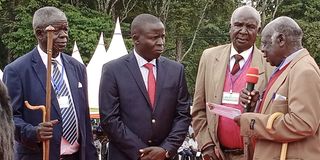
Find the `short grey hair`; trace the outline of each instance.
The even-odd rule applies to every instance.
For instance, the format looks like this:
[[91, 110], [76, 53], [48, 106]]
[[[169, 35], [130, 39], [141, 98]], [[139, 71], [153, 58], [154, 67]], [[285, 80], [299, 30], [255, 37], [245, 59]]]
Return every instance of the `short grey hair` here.
[[51, 24], [60, 20], [67, 20], [67, 18], [64, 12], [59, 9], [55, 7], [47, 6], [48, 7], [43, 7], [39, 9], [35, 12], [33, 17], [33, 21], [32, 26], [33, 24], [33, 30], [35, 30], [38, 28], [45, 27]]
[[282, 34], [291, 42], [297, 42], [301, 43], [302, 41], [303, 36], [303, 32], [299, 25], [291, 18], [286, 16], [281, 16], [272, 21], [269, 26], [273, 34], [271, 35], [273, 36], [276, 34]]
[[243, 6], [237, 8], [237, 10], [236, 8], [232, 14], [230, 21], [231, 24], [233, 24], [234, 18], [236, 14], [239, 14], [237, 13], [243, 10], [251, 12], [253, 17], [255, 18], [259, 29], [260, 26], [261, 28], [261, 17], [259, 12], [254, 8], [248, 5]]

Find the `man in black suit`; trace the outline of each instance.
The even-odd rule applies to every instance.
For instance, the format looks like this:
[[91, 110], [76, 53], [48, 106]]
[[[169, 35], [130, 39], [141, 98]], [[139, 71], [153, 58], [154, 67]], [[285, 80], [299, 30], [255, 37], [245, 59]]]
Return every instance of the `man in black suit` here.
[[[5, 67], [4, 74], [4, 81], [8, 88], [10, 97], [12, 101], [13, 115], [15, 126], [15, 138], [16, 142], [15, 149], [15, 159], [32, 160], [38, 160], [42, 159], [42, 141], [46, 140], [50, 140], [50, 160], [63, 160], [67, 159], [76, 160], [93, 160], [97, 159], [97, 154], [93, 144], [91, 125], [89, 115], [89, 110], [87, 94], [87, 84], [86, 67], [73, 58], [66, 54], [62, 53], [67, 44], [68, 36], [68, 23], [65, 14], [60, 10], [54, 7], [43, 7], [36, 11], [33, 17], [33, 28], [38, 44], [34, 49]], [[42, 116], [41, 112], [28, 109], [24, 106], [24, 101], [28, 101], [31, 105], [45, 105], [46, 86], [47, 46], [47, 33], [44, 29], [51, 24], [55, 29], [53, 33], [52, 64], [52, 94], [51, 92], [52, 100], [51, 117], [53, 121], [42, 123]]]
[[185, 138], [191, 119], [189, 111], [190, 103], [184, 72], [184, 67], [180, 64], [176, 62], [160, 56], [164, 49], [165, 31], [163, 23], [155, 16], [148, 14], [141, 14], [134, 19], [131, 25], [131, 34], [134, 44], [134, 50], [129, 54], [107, 63], [103, 67], [100, 86], [99, 103], [102, 127], [107, 134], [110, 140], [109, 147], [109, 160], [144, 160], [148, 159], [155, 160], [160, 160], [172, 158]]

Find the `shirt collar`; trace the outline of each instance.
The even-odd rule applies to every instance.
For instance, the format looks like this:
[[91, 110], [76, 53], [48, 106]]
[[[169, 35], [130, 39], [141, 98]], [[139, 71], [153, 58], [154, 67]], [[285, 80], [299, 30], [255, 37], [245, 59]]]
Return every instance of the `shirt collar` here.
[[156, 68], [156, 59], [153, 59], [153, 60], [149, 62], [147, 61], [137, 53], [135, 49], [134, 50], [134, 54], [137, 60], [139, 67], [140, 68], [144, 66], [145, 64], [150, 63], [154, 65]]
[[[37, 49], [43, 62], [47, 68], [47, 58], [48, 58], [47, 54], [43, 51], [42, 50], [39, 45], [37, 45]], [[60, 55], [62, 54], [57, 54], [59, 55], [55, 58], [52, 58], [52, 59], [57, 61], [59, 65], [63, 66], [62, 65], [61, 55], [60, 57]]]
[[283, 62], [279, 65], [278, 70], [280, 70], [289, 63], [298, 55], [299, 55], [299, 54], [302, 49], [299, 50], [293, 53], [286, 58], [285, 58]]
[[249, 57], [253, 50], [253, 46], [249, 48], [249, 49], [244, 51], [240, 53], [237, 52], [233, 45], [231, 45], [231, 49], [230, 58], [231, 59], [234, 55], [239, 54], [243, 57], [245, 61], [247, 61]]

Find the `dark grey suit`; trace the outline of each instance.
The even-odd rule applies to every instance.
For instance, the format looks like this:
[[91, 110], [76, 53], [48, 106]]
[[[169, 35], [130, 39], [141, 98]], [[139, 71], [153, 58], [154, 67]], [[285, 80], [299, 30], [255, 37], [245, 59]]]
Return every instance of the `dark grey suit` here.
[[147, 91], [136, 59], [133, 53], [107, 63], [103, 66], [102, 75], [100, 84], [99, 101], [101, 120], [102, 127], [110, 139], [109, 154], [109, 160], [137, 160], [139, 157], [139, 149], [151, 146], [159, 146], [167, 150], [171, 155], [175, 154], [177, 150], [182, 143], [185, 137], [191, 120], [189, 111], [190, 103], [186, 82], [184, 74], [184, 69], [182, 65], [176, 62], [163, 57], [157, 58], [157, 71], [156, 88], [155, 109], [152, 111]]

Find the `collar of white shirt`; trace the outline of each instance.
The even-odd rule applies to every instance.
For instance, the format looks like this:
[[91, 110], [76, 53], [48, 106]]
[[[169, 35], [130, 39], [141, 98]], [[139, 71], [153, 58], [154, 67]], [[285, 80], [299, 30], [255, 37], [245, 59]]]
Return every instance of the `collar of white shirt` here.
[[244, 51], [240, 53], [237, 52], [233, 45], [231, 45], [231, 47], [230, 60], [235, 58], [233, 56], [237, 54], [239, 54], [243, 57], [244, 61], [247, 61], [249, 57], [253, 50], [253, 46], [249, 48], [249, 49]]
[[[47, 54], [43, 51], [42, 50], [39, 45], [37, 45], [37, 49], [39, 53], [42, 60], [46, 67], [47, 69], [47, 58], [48, 58]], [[60, 53], [56, 58], [52, 58], [57, 61], [60, 66], [64, 65], [63, 64], [61, 58], [60, 54], [61, 55]]]
[[156, 68], [156, 59], [153, 59], [153, 60], [149, 62], [147, 61], [137, 53], [135, 49], [134, 50], [134, 54], [137, 60], [139, 67], [140, 68], [142, 68], [145, 64], [150, 63], [154, 65]]

